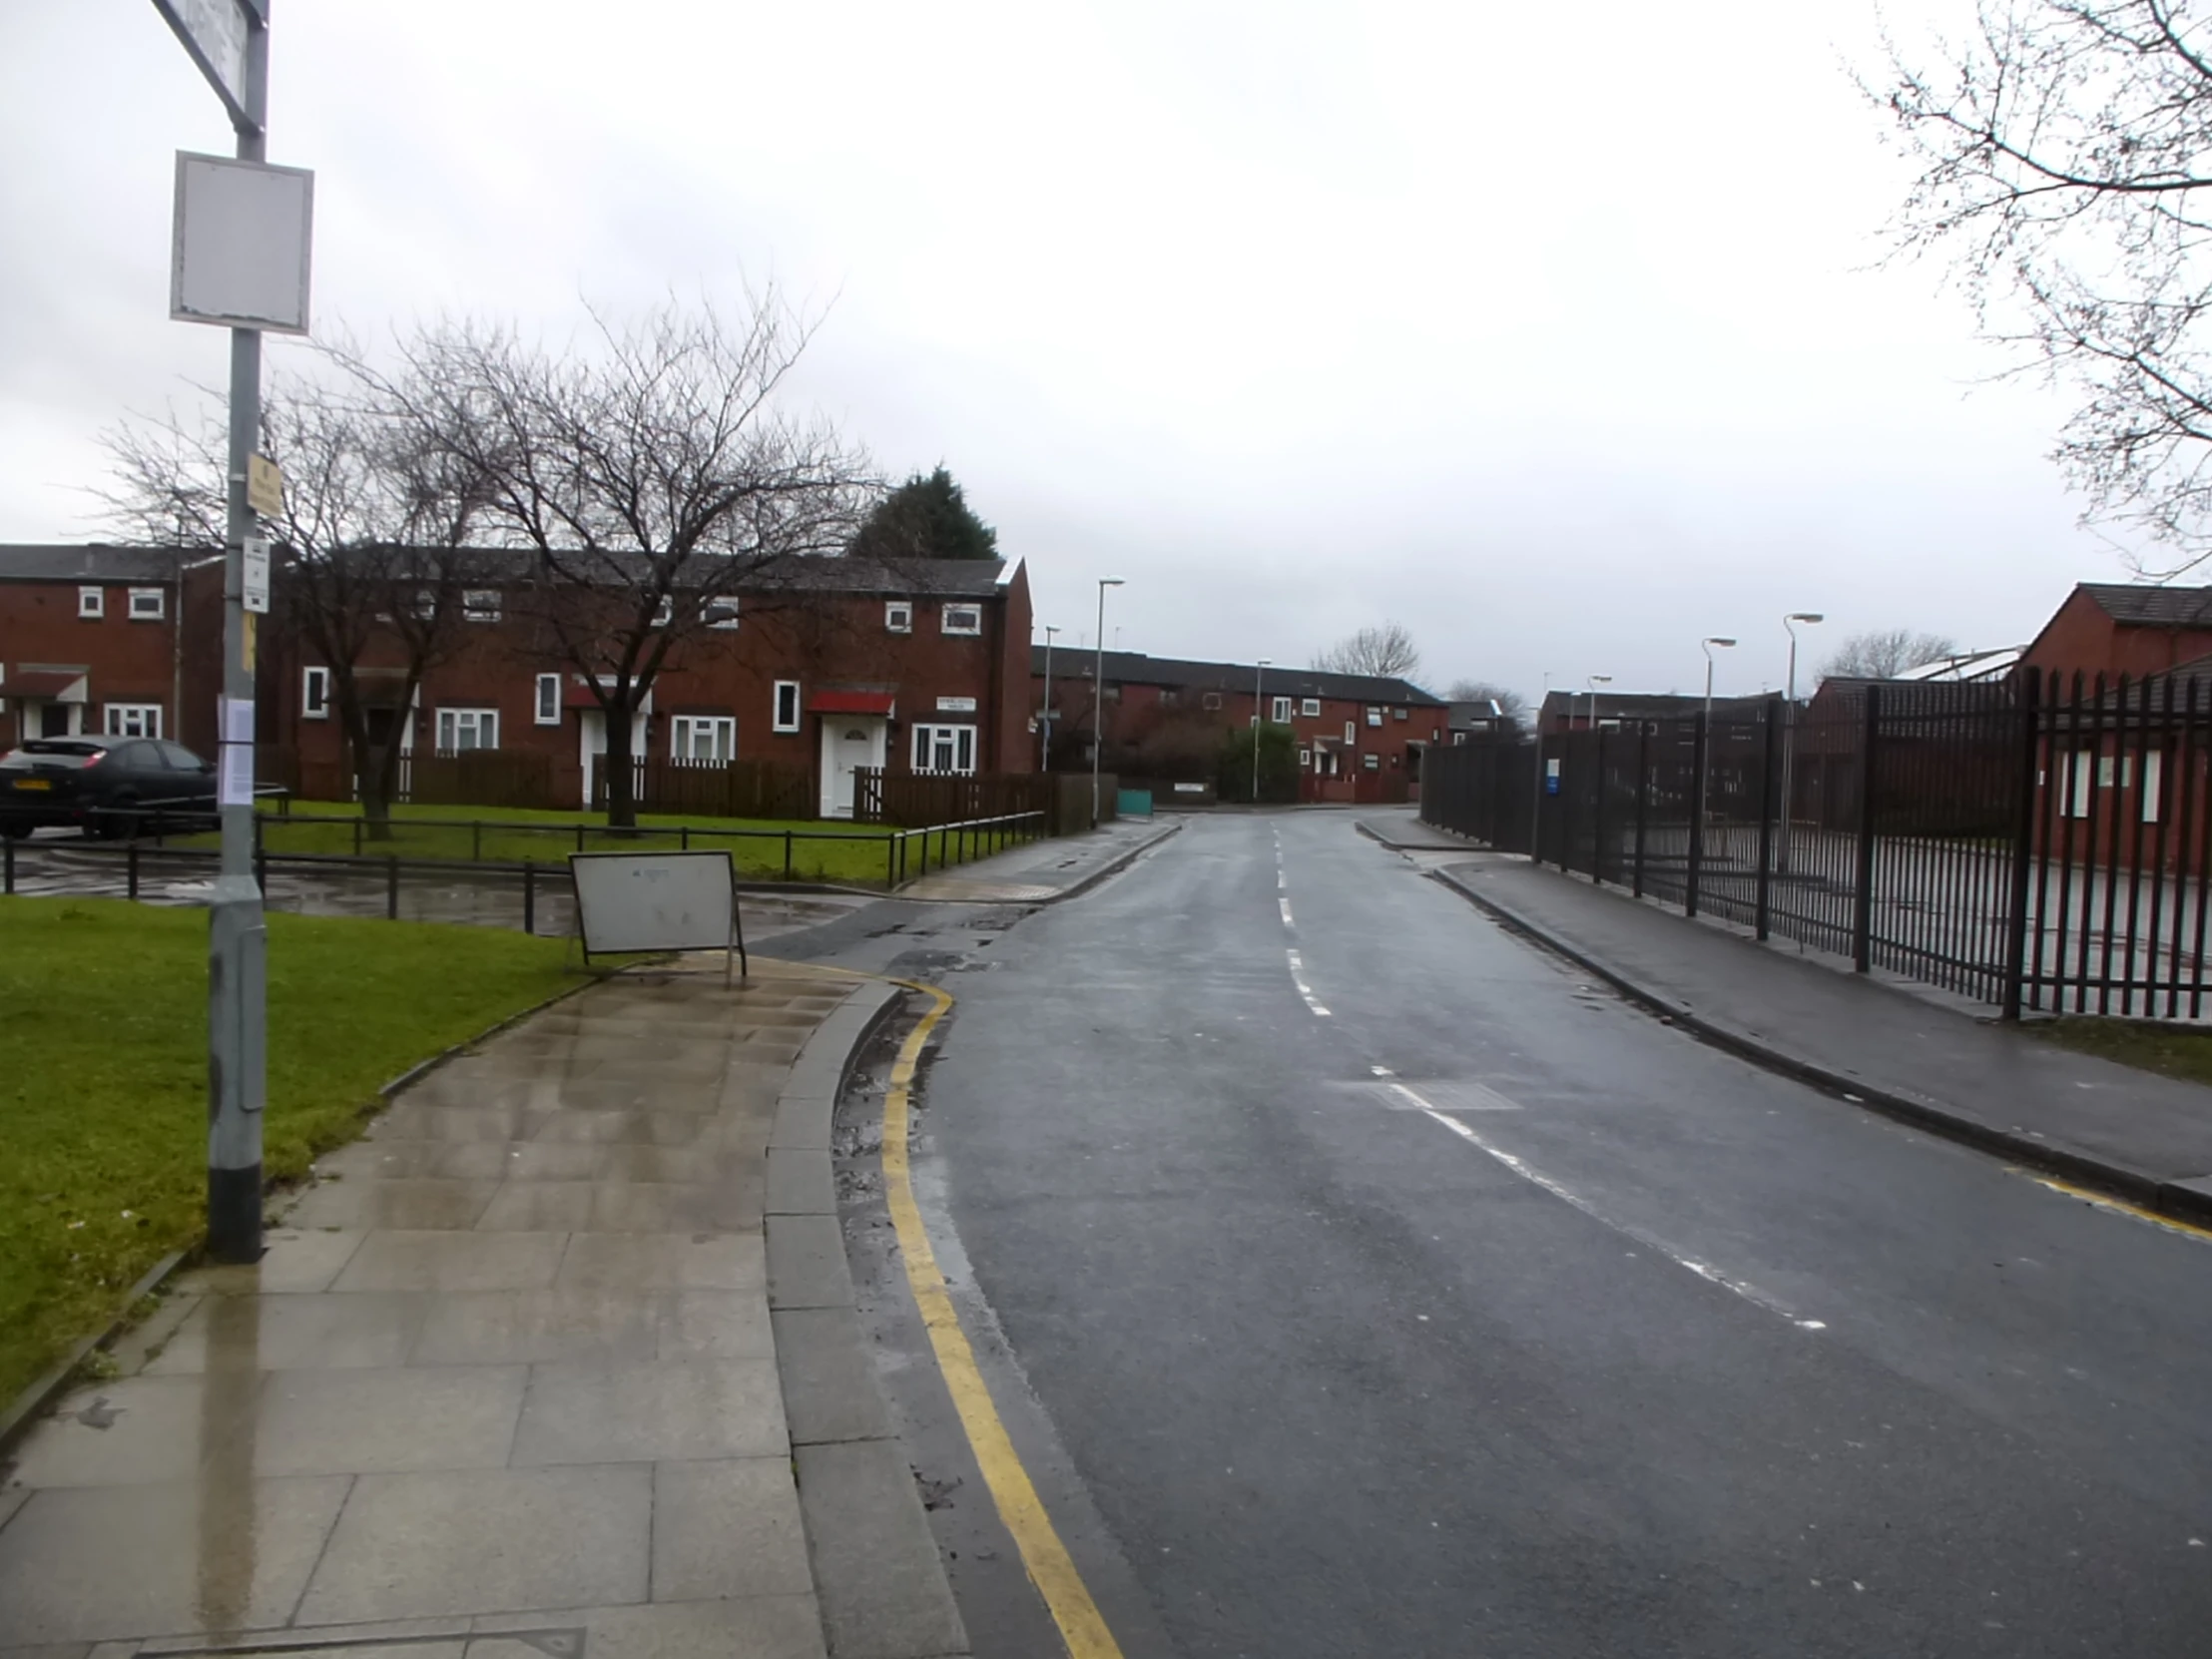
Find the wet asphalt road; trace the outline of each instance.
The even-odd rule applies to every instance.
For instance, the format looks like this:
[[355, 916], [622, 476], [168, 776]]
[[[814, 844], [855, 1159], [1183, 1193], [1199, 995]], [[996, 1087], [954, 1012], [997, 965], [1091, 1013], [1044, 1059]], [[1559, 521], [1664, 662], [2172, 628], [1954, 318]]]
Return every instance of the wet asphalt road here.
[[[1039, 1477], [1128, 1652], [1287, 1658], [1357, 1655], [2205, 1655], [2212, 1652], [2212, 1244], [2109, 1213], [1697, 1045], [1504, 933], [1336, 814], [1204, 819], [1088, 897], [1029, 915], [943, 979], [960, 1002], [927, 1078], [917, 1180], [933, 1223], [1008, 1345], [995, 1383], [1046, 1471]], [[1039, 1626], [978, 1577], [962, 1594], [980, 1655], [1037, 1654]]]

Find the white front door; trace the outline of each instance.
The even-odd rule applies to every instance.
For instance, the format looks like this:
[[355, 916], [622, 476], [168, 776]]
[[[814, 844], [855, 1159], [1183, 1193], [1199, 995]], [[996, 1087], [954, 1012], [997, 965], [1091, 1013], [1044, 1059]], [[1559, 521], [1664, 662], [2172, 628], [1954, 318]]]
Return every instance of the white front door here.
[[882, 717], [864, 716], [822, 716], [822, 791], [821, 810], [823, 817], [850, 819], [854, 812], [855, 770], [862, 767], [880, 768], [885, 764], [887, 723]]
[[[582, 806], [587, 811], [593, 808], [597, 771], [607, 752], [606, 717], [602, 710], [594, 708], [581, 711], [579, 724], [583, 787]], [[633, 760], [646, 754], [649, 713], [641, 712], [634, 715], [631, 752]]]

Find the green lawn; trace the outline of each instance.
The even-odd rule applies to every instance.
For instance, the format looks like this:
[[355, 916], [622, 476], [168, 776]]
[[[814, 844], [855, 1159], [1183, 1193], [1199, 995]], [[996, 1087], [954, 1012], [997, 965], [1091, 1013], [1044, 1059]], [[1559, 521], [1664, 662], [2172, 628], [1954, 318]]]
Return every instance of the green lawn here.
[[[685, 843], [678, 827], [690, 829], [689, 846], [729, 848], [742, 875], [883, 886], [890, 869], [883, 839], [895, 832], [886, 827], [866, 824], [707, 819], [688, 816], [641, 815], [639, 830], [625, 834], [609, 830], [601, 814], [516, 809], [403, 807], [394, 810], [391, 838], [379, 841], [363, 835], [358, 844], [363, 855], [559, 864], [573, 851], [675, 847]], [[264, 846], [269, 853], [352, 854], [355, 848], [356, 804], [299, 802], [290, 816], [266, 810], [263, 817]], [[960, 850], [957, 840], [941, 848], [931, 839], [929, 865]], [[173, 845], [214, 846], [215, 835], [176, 837]], [[919, 841], [908, 850], [909, 872], [919, 868]], [[994, 849], [968, 847], [969, 858]]]
[[2033, 1023], [2026, 1027], [2046, 1039], [2088, 1054], [2184, 1080], [2212, 1086], [2212, 1031], [2178, 1027], [2146, 1021], [2088, 1017], [2072, 1017]]
[[[0, 898], [0, 1402], [8, 1399], [79, 1338], [115, 1314], [121, 1294], [163, 1255], [200, 1237], [206, 1175], [206, 913], [112, 900]], [[416, 1063], [575, 982], [563, 969], [565, 942], [497, 929], [270, 914], [269, 1049], [264, 1169], [273, 1180], [301, 1176], [311, 1157], [357, 1133], [381, 1085]]]

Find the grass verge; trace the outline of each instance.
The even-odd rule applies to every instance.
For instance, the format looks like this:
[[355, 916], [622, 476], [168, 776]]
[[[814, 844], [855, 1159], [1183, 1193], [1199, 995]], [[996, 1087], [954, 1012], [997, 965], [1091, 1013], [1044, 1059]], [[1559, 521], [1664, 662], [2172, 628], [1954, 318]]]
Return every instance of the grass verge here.
[[[107, 900], [0, 898], [0, 1401], [12, 1397], [81, 1335], [113, 1316], [122, 1293], [162, 1256], [201, 1237], [206, 1174], [206, 912]], [[297, 1178], [314, 1155], [353, 1136], [375, 1104], [378, 1087], [412, 1065], [563, 989], [565, 942], [497, 929], [270, 914], [269, 1048], [264, 1170], [271, 1179]]]
[[[682, 815], [642, 815], [635, 832], [610, 831], [602, 815], [526, 809], [396, 807], [387, 840], [356, 839], [357, 804], [299, 802], [292, 816], [265, 811], [262, 820], [263, 845], [271, 854], [333, 854], [560, 864], [578, 850], [645, 850], [666, 848], [729, 849], [741, 875], [883, 886], [891, 872], [884, 839], [895, 831], [870, 824], [708, 819]], [[940, 848], [933, 837], [928, 855], [932, 866], [963, 851], [956, 837]], [[213, 834], [175, 837], [173, 845], [214, 847], [219, 840]], [[993, 848], [966, 847], [968, 859]], [[918, 845], [908, 858], [918, 864]]]
[[2212, 1085], [2212, 1030], [2181, 1028], [2156, 1022], [2103, 1018], [2071, 1017], [2031, 1023], [2026, 1027], [2043, 1038], [2083, 1053], [2187, 1081]]

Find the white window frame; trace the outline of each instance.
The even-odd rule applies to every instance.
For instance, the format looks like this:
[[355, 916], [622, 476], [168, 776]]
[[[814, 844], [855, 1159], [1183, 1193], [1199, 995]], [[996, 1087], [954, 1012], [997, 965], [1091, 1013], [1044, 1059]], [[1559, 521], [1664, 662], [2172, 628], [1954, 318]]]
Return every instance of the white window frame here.
[[956, 603], [948, 602], [942, 605], [940, 613], [940, 625], [942, 634], [971, 637], [979, 636], [982, 631], [982, 607], [978, 602]]
[[913, 606], [910, 601], [890, 601], [885, 604], [884, 626], [887, 632], [905, 634], [912, 632]]
[[105, 617], [105, 589], [97, 586], [81, 586], [78, 590], [78, 602], [77, 615], [80, 620], [99, 620]]
[[738, 596], [730, 595], [708, 600], [702, 604], [702, 620], [708, 628], [718, 631], [736, 631], [740, 626], [740, 602]]
[[300, 718], [306, 720], [324, 720], [329, 719], [331, 675], [326, 666], [310, 665], [302, 668]]
[[1391, 712], [1394, 720], [1400, 722], [1408, 721], [1408, 711], [1404, 708], [1393, 708]]
[[1347, 745], [1356, 744], [1358, 736], [1358, 727], [1355, 721], [1348, 720], [1345, 725], [1345, 735], [1344, 740]]
[[502, 619], [503, 612], [502, 597], [498, 589], [463, 590], [462, 597], [462, 617], [465, 622], [477, 624], [498, 624]]
[[417, 590], [414, 597], [414, 614], [418, 621], [435, 621], [439, 608], [439, 595], [433, 588], [426, 590]]
[[559, 726], [563, 720], [562, 697], [562, 675], [556, 672], [537, 674], [534, 679], [533, 699], [534, 723], [539, 726]]
[[[736, 759], [736, 724], [734, 716], [672, 716], [670, 758], [676, 764], [689, 766], [722, 765]], [[706, 741], [707, 754], [697, 754], [702, 736]]]
[[1206, 711], [1219, 711], [1223, 706], [1222, 694], [1217, 691], [1209, 691], [1202, 694], [1202, 708]]
[[1371, 728], [1380, 728], [1383, 723], [1383, 709], [1380, 706], [1369, 706], [1366, 710], [1366, 724]]
[[1312, 751], [1308, 749], [1301, 749], [1299, 753], [1299, 765], [1302, 770], [1312, 767], [1313, 756]]
[[1370, 771], [1379, 771], [1381, 766], [1381, 758], [1379, 753], [1369, 752], [1362, 757], [1363, 769]]
[[800, 682], [788, 680], [774, 681], [772, 697], [772, 731], [778, 734], [791, 734], [801, 732], [803, 723], [803, 705]]
[[127, 615], [131, 621], [163, 621], [166, 616], [166, 594], [162, 588], [134, 588], [128, 590]]
[[648, 625], [653, 628], [667, 628], [673, 624], [675, 605], [673, 595], [663, 594]]
[[103, 734], [109, 737], [159, 739], [163, 736], [163, 710], [160, 704], [136, 703], [106, 703], [103, 709]]
[[1275, 696], [1272, 701], [1271, 722], [1275, 724], [1289, 724], [1292, 719], [1293, 699], [1288, 696]]
[[[498, 709], [473, 706], [440, 707], [436, 710], [434, 753], [444, 755], [498, 749], [499, 713]], [[464, 726], [472, 731], [475, 741], [465, 747], [458, 741]]]
[[[914, 725], [912, 741], [912, 769], [916, 774], [969, 776], [975, 772], [975, 726], [971, 724], [928, 723]], [[932, 764], [940, 759], [949, 759], [950, 765], [940, 767]], [[950, 752], [948, 756], [940, 752], [940, 745]]]
[[1322, 713], [1321, 701], [1317, 698], [1304, 698], [1301, 705], [1301, 718], [1319, 718]]

